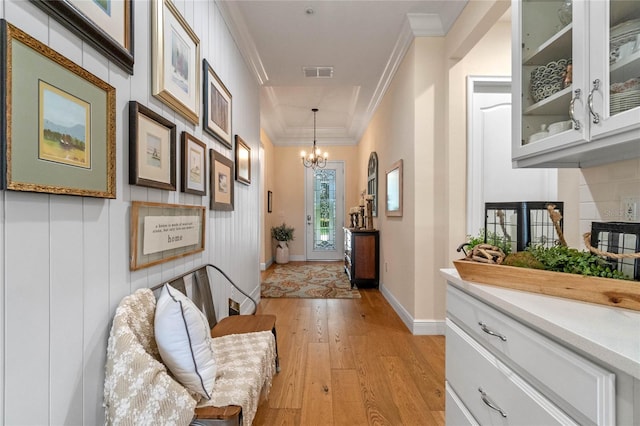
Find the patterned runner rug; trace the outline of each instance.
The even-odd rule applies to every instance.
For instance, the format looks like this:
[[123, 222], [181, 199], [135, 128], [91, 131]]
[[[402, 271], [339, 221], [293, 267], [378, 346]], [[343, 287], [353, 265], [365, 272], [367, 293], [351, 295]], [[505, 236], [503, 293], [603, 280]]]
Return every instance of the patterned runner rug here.
[[261, 296], [267, 298], [361, 298], [360, 294], [356, 288], [352, 289], [342, 264], [309, 264], [291, 262], [287, 264], [276, 264], [270, 273], [261, 284]]

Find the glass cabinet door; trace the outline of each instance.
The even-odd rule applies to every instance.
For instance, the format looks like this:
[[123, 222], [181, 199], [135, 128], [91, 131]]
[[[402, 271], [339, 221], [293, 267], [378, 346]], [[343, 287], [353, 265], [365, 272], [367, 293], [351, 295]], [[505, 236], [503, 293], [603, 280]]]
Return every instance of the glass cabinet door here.
[[[556, 1], [513, 1], [514, 13], [513, 19], [519, 19], [520, 34], [513, 34], [520, 38], [521, 53], [514, 51], [514, 55], [520, 53], [520, 75], [514, 77], [514, 82], [519, 80], [521, 88], [520, 110], [522, 119], [518, 135], [514, 135], [514, 158], [525, 158], [543, 151], [549, 152], [569, 146], [586, 142], [588, 138], [588, 129], [584, 125], [585, 94], [583, 84], [586, 80], [588, 63], [585, 53], [587, 49], [585, 37], [586, 9], [583, 1], [560, 0]], [[517, 69], [514, 63], [514, 75]]]
[[592, 55], [590, 61], [591, 73], [588, 103], [592, 139], [626, 131], [640, 127], [640, 2], [636, 0], [610, 0], [590, 2], [591, 49]]

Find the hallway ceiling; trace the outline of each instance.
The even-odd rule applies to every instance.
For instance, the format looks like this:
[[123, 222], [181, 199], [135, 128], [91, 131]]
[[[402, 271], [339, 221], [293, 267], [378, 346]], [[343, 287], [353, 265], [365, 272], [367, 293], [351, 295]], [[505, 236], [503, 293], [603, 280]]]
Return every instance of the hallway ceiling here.
[[[218, 5], [242, 54], [261, 85], [260, 104], [261, 126], [275, 145], [294, 145], [310, 143], [313, 139], [313, 108], [317, 108], [317, 139], [319, 145], [356, 144], [361, 137], [406, 51], [415, 36], [444, 36], [466, 4], [468, 0], [373, 0], [306, 1], [302, 0], [275, 1], [271, 0], [217, 0]], [[332, 67], [332, 77], [306, 77], [304, 67]]]

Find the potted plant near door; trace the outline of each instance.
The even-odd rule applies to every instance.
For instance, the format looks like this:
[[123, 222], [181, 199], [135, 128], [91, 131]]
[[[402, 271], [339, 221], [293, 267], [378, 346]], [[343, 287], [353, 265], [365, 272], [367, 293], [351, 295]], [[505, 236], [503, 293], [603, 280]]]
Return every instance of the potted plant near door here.
[[282, 225], [271, 227], [271, 234], [274, 239], [278, 241], [276, 249], [276, 263], [281, 264], [285, 264], [289, 262], [289, 254], [288, 241], [294, 240], [294, 228], [287, 226], [283, 221]]

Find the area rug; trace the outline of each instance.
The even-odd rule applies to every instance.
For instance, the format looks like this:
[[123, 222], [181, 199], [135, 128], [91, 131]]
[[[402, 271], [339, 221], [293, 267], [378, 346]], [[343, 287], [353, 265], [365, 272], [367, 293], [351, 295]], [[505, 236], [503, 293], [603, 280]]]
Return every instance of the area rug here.
[[344, 266], [340, 264], [303, 264], [289, 263], [287, 264], [276, 264], [270, 274], [261, 284], [261, 296], [267, 298], [361, 298], [360, 294], [356, 288], [352, 289], [350, 283], [344, 270]]

